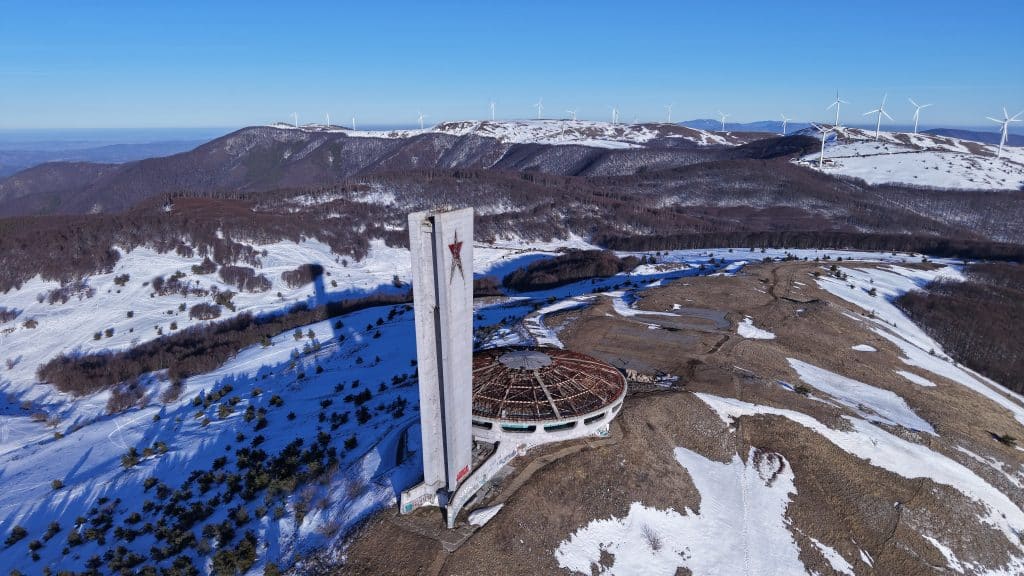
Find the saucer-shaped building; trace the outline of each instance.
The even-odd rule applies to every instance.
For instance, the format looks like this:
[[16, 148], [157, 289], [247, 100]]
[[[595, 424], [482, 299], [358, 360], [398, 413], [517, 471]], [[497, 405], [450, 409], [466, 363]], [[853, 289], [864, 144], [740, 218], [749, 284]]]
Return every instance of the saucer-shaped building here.
[[473, 397], [472, 420], [474, 437], [482, 441], [537, 444], [590, 436], [607, 436], [611, 421], [621, 409], [627, 387], [623, 374], [610, 364], [583, 354], [555, 348], [521, 348], [501, 347], [476, 352], [473, 359]]

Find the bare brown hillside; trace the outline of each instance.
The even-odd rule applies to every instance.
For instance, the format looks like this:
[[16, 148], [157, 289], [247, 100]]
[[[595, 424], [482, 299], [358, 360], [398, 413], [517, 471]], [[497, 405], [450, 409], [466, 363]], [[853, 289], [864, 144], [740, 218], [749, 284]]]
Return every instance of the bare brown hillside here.
[[[900, 395], [919, 417], [933, 425], [936, 435], [886, 425], [882, 428], [905, 442], [921, 446], [972, 471], [1010, 498], [1017, 507], [1024, 506], [1024, 497], [1002, 470], [1021, 470], [1024, 452], [994, 440], [990, 431], [1005, 431], [1021, 438], [1024, 428], [1009, 412], [962, 385], [905, 364], [900, 349], [868, 328], [860, 309], [816, 287], [809, 263], [783, 263], [749, 267], [737, 277], [693, 277], [646, 291], [637, 309], [657, 311], [678, 310], [680, 316], [618, 316], [608, 302], [563, 315], [561, 337], [566, 346], [648, 374], [660, 371], [681, 375], [680, 386], [667, 389], [636, 387], [617, 422], [612, 441], [583, 446], [532, 471], [532, 476], [513, 492], [516, 476], [542, 462], [555, 448], [534, 452], [512, 463], [516, 471], [478, 506], [502, 500], [505, 508], [457, 549], [447, 553], [436, 539], [413, 531], [393, 508], [374, 516], [351, 541], [338, 574], [565, 574], [555, 552], [576, 532], [598, 519], [626, 518], [633, 503], [689, 515], [715, 515], [715, 503], [704, 502], [690, 475], [672, 455], [679, 446], [714, 462], [753, 458], [747, 466], [771, 464], [778, 473], [791, 471], [795, 487], [784, 515], [804, 568], [819, 574], [839, 574], [816, 542], [836, 551], [856, 574], [944, 574], [950, 562], [933, 542], [940, 541], [967, 567], [1006, 568], [1021, 552], [1021, 541], [1013, 542], [983, 520], [984, 508], [955, 488], [926, 477], [905, 477], [850, 453], [794, 419], [768, 413], [723, 421], [700, 394], [806, 415], [832, 430], [849, 430], [859, 410], [820, 399], [830, 397], [809, 383], [795, 388], [780, 383], [802, 383], [786, 358], [793, 358]], [[746, 339], [736, 333], [736, 323], [746, 317], [777, 336], [771, 340]], [[924, 388], [896, 374], [899, 369], [926, 375], [937, 385]], [[604, 553], [590, 572], [603, 573], [618, 562], [614, 554]], [[1002, 469], [978, 461], [967, 453], [999, 463]], [[875, 353], [854, 350], [857, 345], [874, 347]], [[684, 557], [677, 573], [688, 574]], [[665, 543], [656, 533], [648, 542]], [[723, 314], [727, 327], [714, 319]]]

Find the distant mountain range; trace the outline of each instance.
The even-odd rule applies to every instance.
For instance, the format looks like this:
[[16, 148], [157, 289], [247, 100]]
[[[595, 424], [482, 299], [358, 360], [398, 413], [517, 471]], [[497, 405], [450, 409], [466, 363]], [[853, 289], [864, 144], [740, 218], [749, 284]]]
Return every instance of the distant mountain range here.
[[[747, 123], [727, 122], [725, 125], [726, 131], [735, 132], [760, 132], [782, 134], [782, 122], [765, 120]], [[695, 119], [684, 121], [679, 123], [680, 125], [696, 129], [711, 131], [721, 131], [722, 125], [721, 120], [709, 119]], [[787, 134], [809, 127], [809, 123], [792, 121], [787, 123]]]
[[[966, 140], [970, 140], [988, 144], [997, 145], [999, 142], [1000, 134], [996, 132], [981, 131], [965, 129], [938, 128], [922, 131], [925, 133], [934, 135], [951, 137]], [[1007, 146], [1024, 146], [1024, 136], [1016, 134], [1010, 133], [1008, 136]]]
[[177, 140], [140, 143], [126, 143], [102, 145], [84, 148], [76, 147], [66, 147], [60, 142], [49, 143], [54, 149], [40, 149], [38, 145], [26, 143], [24, 148], [0, 149], [0, 179], [31, 167], [50, 162], [76, 162], [121, 163], [150, 158], [171, 155], [191, 150], [207, 140]]
[[425, 130], [381, 132], [351, 131], [335, 127], [256, 126], [242, 129], [179, 154], [122, 163], [53, 162], [41, 164], [0, 180], [0, 216], [123, 210], [144, 199], [166, 195], [210, 195], [335, 186], [355, 177], [424, 170], [488, 170], [580, 176], [611, 176], [633, 174], [641, 170], [663, 170], [707, 161], [743, 158], [767, 158], [804, 152], [814, 145], [814, 138], [791, 138], [724, 136], [672, 125], [615, 125], [595, 122], [517, 121], [444, 123]]
[[[999, 133], [994, 131], [979, 130], [964, 128], [935, 128], [921, 131], [921, 132], [934, 135], [952, 137], [965, 140], [970, 140], [988, 144], [999, 144]], [[757, 121], [747, 123], [726, 122], [725, 127], [728, 132], [760, 132], [782, 134], [782, 121]], [[681, 122], [678, 124], [691, 128], [716, 132], [721, 131], [722, 125], [720, 120], [710, 119], [695, 119]], [[810, 123], [790, 121], [787, 125], [787, 134], [811, 127]], [[1024, 146], [1024, 135], [1010, 133], [1007, 145], [1012, 146]], [[885, 131], [912, 131], [912, 126], [896, 125], [882, 126]], [[875, 126], [855, 123], [850, 127], [859, 128], [873, 128]]]

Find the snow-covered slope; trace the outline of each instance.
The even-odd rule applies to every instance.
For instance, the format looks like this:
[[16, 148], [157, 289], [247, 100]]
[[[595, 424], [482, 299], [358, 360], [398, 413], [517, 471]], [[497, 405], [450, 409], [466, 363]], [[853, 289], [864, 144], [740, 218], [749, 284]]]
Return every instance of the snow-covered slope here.
[[638, 147], [658, 138], [676, 138], [689, 141], [699, 145], [735, 145], [746, 141], [731, 133], [719, 133], [671, 124], [633, 124], [578, 120], [543, 120], [469, 121], [444, 122], [421, 130], [350, 130], [334, 126], [312, 125], [296, 127], [281, 123], [274, 124], [274, 128], [312, 132], [342, 132], [352, 137], [407, 138], [422, 134], [437, 133], [458, 136], [472, 135], [497, 139], [501, 142], [511, 144], [524, 144], [529, 143], [559, 145], [568, 144], [607, 148], [623, 148]]
[[[857, 178], [871, 184], [899, 183], [917, 186], [953, 189], [1019, 190], [1024, 187], [1024, 148], [1004, 147], [1001, 157], [997, 157], [997, 146], [935, 135], [889, 132], [881, 132], [876, 141], [874, 132], [860, 129], [842, 127], [827, 137], [824, 155], [824, 165], [819, 167], [819, 153], [807, 155], [797, 161], [824, 173]], [[802, 132], [810, 136], [818, 136], [817, 130], [809, 129]]]

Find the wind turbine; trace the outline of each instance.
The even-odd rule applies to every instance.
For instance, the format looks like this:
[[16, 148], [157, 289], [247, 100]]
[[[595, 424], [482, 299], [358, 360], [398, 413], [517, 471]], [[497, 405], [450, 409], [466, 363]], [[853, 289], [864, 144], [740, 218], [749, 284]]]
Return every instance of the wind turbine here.
[[876, 130], [875, 135], [875, 140], [877, 141], [879, 137], [881, 119], [883, 115], [892, 121], [892, 117], [884, 110], [884, 106], [887, 99], [887, 94], [885, 94], [879, 108], [867, 112], [862, 115], [867, 116], [873, 114], [877, 114]]
[[912, 99], [908, 97], [908, 100], [916, 109], [913, 116], [914, 124], [914, 134], [916, 135], [918, 131], [918, 124], [920, 112], [922, 109], [933, 105], [931, 104], [919, 105]]
[[492, 123], [495, 120], [496, 102], [492, 99], [489, 103], [490, 113]]
[[667, 123], [671, 124], [672, 122], [672, 109], [674, 105], [674, 103], [667, 105], [664, 107], [667, 111]]
[[836, 92], [836, 98], [834, 102], [825, 109], [828, 110], [835, 107], [836, 113], [836, 118], [834, 126], [836, 128], [840, 128], [840, 104], [850, 104], [847, 101], [840, 99], [838, 89]]
[[419, 125], [421, 130], [424, 129], [424, 119], [429, 116], [424, 114], [420, 111], [418, 117]]
[[834, 128], [826, 127], [822, 125], [812, 124], [821, 134], [821, 150], [819, 158], [819, 168], [823, 167], [824, 151], [826, 139], [828, 134], [834, 131]]
[[356, 127], [356, 117], [354, 113], [352, 116], [352, 120], [351, 125], [352, 125], [352, 129], [354, 132], [357, 128]]
[[613, 125], [618, 123], [619, 119], [619, 111], [617, 107], [615, 106], [608, 106], [611, 110], [612, 116], [612, 123]]
[[569, 114], [570, 114], [571, 118], [572, 121], [576, 121], [577, 119], [576, 115], [577, 111], [576, 109], [570, 109], [565, 111]]
[[540, 120], [542, 116], [543, 108], [543, 99], [542, 96], [534, 106], [537, 110], [537, 119]]
[[779, 114], [782, 119], [782, 136], [786, 135], [788, 121], [791, 120], [784, 115], [785, 114]]
[[326, 119], [326, 125], [329, 129], [331, 125], [329, 113], [325, 113]]
[[726, 118], [730, 116], [732, 114], [726, 114], [719, 111], [718, 114], [720, 115], [721, 119], [721, 131], [724, 132], [726, 131], [726, 121], [725, 123]]
[[298, 121], [298, 117], [297, 112], [293, 112], [292, 117], [293, 115], [293, 119], [294, 127], [297, 128], [299, 127]]
[[1005, 107], [1003, 109], [1005, 119], [1001, 120], [990, 117], [986, 117], [990, 120], [1001, 124], [1001, 136], [997, 154], [997, 158], [1001, 157], [1001, 153], [1004, 145], [1008, 139], [1008, 127], [1011, 122], [1021, 122], [1019, 118], [1024, 112], [1024, 111], [1020, 112], [1014, 116], [1010, 117]]

